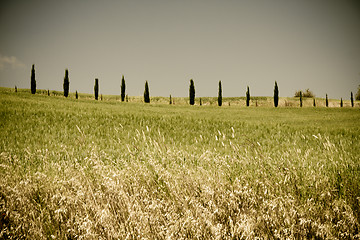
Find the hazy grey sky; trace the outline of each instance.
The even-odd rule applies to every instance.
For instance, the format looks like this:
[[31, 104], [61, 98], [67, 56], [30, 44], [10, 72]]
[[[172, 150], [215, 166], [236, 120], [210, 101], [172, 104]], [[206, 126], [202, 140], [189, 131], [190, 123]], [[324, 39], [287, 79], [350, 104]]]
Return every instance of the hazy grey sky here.
[[0, 0], [0, 86], [11, 87], [30, 88], [30, 77], [31, 65], [35, 63], [37, 87], [43, 89], [62, 90], [65, 68], [69, 69], [70, 91], [93, 92], [94, 79], [99, 78], [100, 92], [104, 94], [119, 94], [121, 77], [125, 75], [128, 95], [143, 95], [145, 79], [149, 81], [150, 92], [151, 96], [188, 96], [189, 79], [194, 78], [197, 96], [217, 96], [218, 81], [223, 80], [223, 96], [244, 96], [248, 85], [253, 96], [272, 96], [274, 81], [278, 82], [281, 96], [292, 96], [296, 90], [310, 88], [319, 98], [328, 93], [330, 98], [349, 98], [351, 91], [355, 91], [360, 83], [360, 1], [340, 0], [242, 0], [202, 1], [198, 0], [170, 1], [153, 0], [105, 1], [76, 0], [68, 1], [32, 1]]

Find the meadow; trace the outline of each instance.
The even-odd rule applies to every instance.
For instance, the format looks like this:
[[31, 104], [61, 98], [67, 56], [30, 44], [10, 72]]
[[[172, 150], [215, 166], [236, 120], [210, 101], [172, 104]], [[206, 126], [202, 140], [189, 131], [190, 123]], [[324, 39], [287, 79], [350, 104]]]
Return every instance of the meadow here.
[[135, 97], [129, 102], [119, 102], [116, 97], [104, 96], [104, 101], [96, 101], [81, 95], [79, 99], [50, 96], [40, 94], [32, 95], [26, 91], [13, 92], [8, 89], [0, 88], [0, 209], [1, 239], [257, 239], [360, 239], [360, 116], [359, 101], [354, 108], [349, 107], [339, 108], [311, 107], [311, 98], [303, 108], [296, 107], [296, 99], [281, 98], [279, 108], [271, 107], [271, 98], [258, 98], [258, 108], [253, 100], [249, 108], [241, 106], [243, 99], [231, 99], [231, 106], [216, 107], [214, 98], [204, 99], [204, 106], [188, 106], [185, 98], [175, 99], [175, 105], [168, 105], [165, 98], [152, 98], [152, 103], [145, 104]]

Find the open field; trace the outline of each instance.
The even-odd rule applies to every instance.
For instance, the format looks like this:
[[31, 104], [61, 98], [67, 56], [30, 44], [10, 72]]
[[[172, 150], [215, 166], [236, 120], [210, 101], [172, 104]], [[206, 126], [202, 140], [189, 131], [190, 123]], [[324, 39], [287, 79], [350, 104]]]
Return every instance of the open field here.
[[[240, 103], [218, 107], [214, 104], [205, 106], [188, 106], [179, 98], [185, 104], [144, 104], [137, 101], [123, 103], [104, 97], [104, 101], [96, 101], [84, 97], [79, 99], [41, 95], [0, 89], [0, 204], [1, 238], [58, 239], [140, 239], [203, 239], [282, 238], [297, 239], [301, 238], [360, 239], [360, 111], [358, 105], [354, 108], [271, 107], [271, 98], [259, 98], [259, 107], [241, 107], [241, 99], [236, 100]], [[286, 102], [292, 99], [279, 99]]]

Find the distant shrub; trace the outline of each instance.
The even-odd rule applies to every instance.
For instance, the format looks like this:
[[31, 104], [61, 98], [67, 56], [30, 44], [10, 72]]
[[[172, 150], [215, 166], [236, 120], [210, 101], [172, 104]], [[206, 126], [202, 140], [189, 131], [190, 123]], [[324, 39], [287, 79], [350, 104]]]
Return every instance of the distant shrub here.
[[68, 69], [66, 69], [65, 71], [64, 84], [63, 82], [64, 96], [67, 97], [68, 97], [69, 89], [69, 82]]
[[250, 93], [249, 88], [247, 85], [246, 99], [246, 106], [249, 107], [250, 101]]
[[308, 89], [306, 89], [305, 92], [303, 92], [300, 90], [295, 92], [294, 97], [300, 97], [300, 93], [303, 95], [301, 96], [307, 98], [311, 98], [315, 97], [315, 96], [312, 91], [311, 91]]
[[[37, 89], [36, 92], [37, 94], [41, 94], [46, 95], [47, 94], [47, 90], [39, 89]], [[60, 93], [63, 94], [63, 92]]]
[[126, 94], [126, 102], [128, 102], [129, 101], [128, 94]]
[[54, 96], [62, 96], [63, 94], [63, 92], [53, 90], [53, 91], [50, 92], [50, 96], [52, 94]]
[[98, 100], [98, 97], [99, 85], [97, 77], [95, 80], [94, 90], [95, 100]]
[[150, 103], [150, 99], [149, 90], [148, 83], [147, 80], [145, 84], [144, 97], [144, 102], [146, 103]]
[[221, 81], [219, 81], [218, 92], [218, 106], [222, 106], [222, 86]]
[[278, 106], [279, 96], [279, 92], [277, 83], [275, 80], [274, 93], [274, 106], [276, 107]]
[[31, 93], [34, 94], [36, 93], [36, 87], [35, 72], [35, 66], [33, 63], [31, 73]]
[[360, 100], [360, 86], [359, 84], [358, 88], [355, 98], [356, 100]]
[[190, 105], [194, 105], [195, 103], [195, 88], [193, 79], [190, 79], [189, 94], [189, 99]]
[[122, 76], [121, 87], [121, 101], [124, 102], [125, 98], [125, 91], [126, 87], [125, 82], [124, 75]]

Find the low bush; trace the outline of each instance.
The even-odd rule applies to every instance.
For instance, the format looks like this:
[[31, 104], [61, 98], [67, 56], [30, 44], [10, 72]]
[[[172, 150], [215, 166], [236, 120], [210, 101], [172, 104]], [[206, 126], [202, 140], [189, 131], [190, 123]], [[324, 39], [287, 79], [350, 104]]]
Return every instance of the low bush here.
[[294, 97], [300, 97], [300, 93], [302, 93], [302, 97], [307, 98], [311, 98], [315, 97], [314, 93], [308, 89], [304, 90], [306, 91], [299, 90], [295, 92]]

